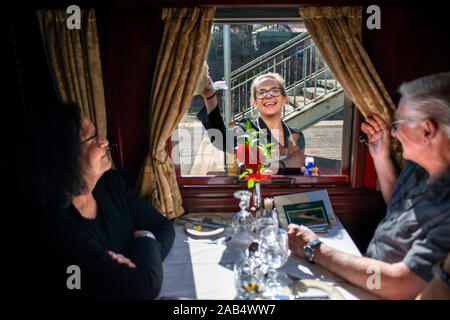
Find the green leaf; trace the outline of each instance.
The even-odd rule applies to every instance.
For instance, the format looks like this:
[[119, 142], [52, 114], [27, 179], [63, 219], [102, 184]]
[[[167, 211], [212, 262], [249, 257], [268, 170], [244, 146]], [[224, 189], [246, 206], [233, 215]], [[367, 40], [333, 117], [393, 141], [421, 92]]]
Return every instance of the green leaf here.
[[264, 153], [266, 153], [266, 150], [260, 145], [258, 145], [257, 148], [258, 149]]
[[248, 130], [252, 128], [251, 123], [248, 119], [246, 122], [246, 130]]
[[243, 178], [250, 173], [246, 171], [247, 172], [243, 172], [239, 177], [239, 180]]
[[250, 189], [254, 187], [255, 179], [249, 179], [248, 182], [248, 189]]

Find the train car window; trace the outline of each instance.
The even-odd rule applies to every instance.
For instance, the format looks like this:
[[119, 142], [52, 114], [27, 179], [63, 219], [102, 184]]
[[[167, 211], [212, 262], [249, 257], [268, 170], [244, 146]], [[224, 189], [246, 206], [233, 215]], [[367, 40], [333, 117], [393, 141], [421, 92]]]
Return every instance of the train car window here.
[[[218, 10], [212, 28], [207, 60], [209, 74], [213, 81], [226, 81], [229, 87], [227, 90], [217, 90], [220, 114], [226, 127], [232, 128], [246, 119], [256, 122], [259, 115], [257, 108], [251, 104], [251, 83], [258, 75], [273, 72], [280, 74], [285, 82], [287, 101], [281, 112], [282, 119], [287, 127], [303, 134], [304, 140], [305, 156], [312, 157], [319, 172], [319, 180], [326, 184], [329, 178], [334, 182], [349, 183], [352, 131], [354, 110], [350, 101], [345, 96], [342, 87], [326, 64], [306, 29], [297, 16], [270, 21], [265, 18], [258, 21], [257, 16], [264, 13], [255, 13], [250, 17], [241, 17], [230, 19], [237, 12], [229, 13]], [[233, 182], [241, 172], [237, 165], [236, 157], [214, 146], [201, 120], [205, 107], [204, 98], [200, 95], [194, 95], [189, 108], [172, 136], [172, 158], [175, 164], [178, 177], [182, 179], [182, 184], [189, 184], [189, 177], [206, 177], [209, 183], [226, 184], [230, 182], [223, 177], [230, 177]], [[293, 177], [292, 181], [297, 181], [303, 174], [296, 170], [285, 170], [284, 174]], [[286, 16], [292, 12], [282, 12]]]

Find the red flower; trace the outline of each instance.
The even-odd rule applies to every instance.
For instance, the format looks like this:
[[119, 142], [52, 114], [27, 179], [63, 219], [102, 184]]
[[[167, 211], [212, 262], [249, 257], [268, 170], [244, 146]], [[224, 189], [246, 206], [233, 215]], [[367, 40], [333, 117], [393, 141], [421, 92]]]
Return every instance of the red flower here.
[[246, 138], [245, 143], [237, 143], [236, 152], [236, 156], [239, 163], [244, 165], [246, 169], [238, 179], [246, 178], [248, 188], [252, 188], [255, 182], [268, 179], [272, 175], [270, 170], [265, 169], [266, 159], [270, 158], [270, 144], [263, 146], [254, 147], [253, 145], [258, 145], [258, 136], [259, 132], [252, 129], [251, 123], [247, 120], [246, 127], [246, 134], [239, 137]]
[[[271, 174], [269, 173], [263, 173], [255, 172], [255, 171], [245, 176], [245, 180], [255, 179], [256, 181], [260, 181], [265, 180], [271, 177]], [[258, 170], [259, 172], [259, 169]]]
[[245, 166], [253, 170], [253, 171], [257, 171], [260, 164], [262, 164], [266, 162], [266, 160], [264, 154], [259, 150], [246, 144], [238, 143], [237, 146], [236, 155], [239, 162], [245, 164]]

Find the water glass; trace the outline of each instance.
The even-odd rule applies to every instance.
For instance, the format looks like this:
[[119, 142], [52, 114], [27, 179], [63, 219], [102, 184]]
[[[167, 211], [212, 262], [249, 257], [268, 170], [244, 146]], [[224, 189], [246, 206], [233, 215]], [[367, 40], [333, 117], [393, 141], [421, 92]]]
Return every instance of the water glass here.
[[234, 215], [232, 219], [232, 225], [234, 235], [245, 233], [253, 232], [254, 228], [254, 218], [251, 213], [248, 209], [249, 206], [251, 193], [246, 190], [241, 190], [234, 193], [234, 197], [240, 199], [239, 206], [241, 210]]
[[255, 226], [255, 231], [258, 235], [265, 227], [270, 226], [274, 226], [278, 229], [278, 220], [277, 213], [275, 210], [263, 209], [258, 211], [256, 215]]
[[262, 290], [264, 279], [264, 274], [262, 266], [257, 257], [255, 257], [242, 255], [236, 262], [234, 266], [234, 280], [236, 291], [236, 298], [240, 300], [253, 300], [257, 298], [262, 296]]
[[269, 267], [268, 274], [265, 284], [264, 293], [267, 296], [275, 296], [281, 293], [282, 286], [278, 278], [278, 273], [276, 269], [285, 264], [289, 257], [288, 241], [287, 232], [284, 230], [274, 226], [268, 226], [261, 230], [259, 238], [259, 247], [263, 258]]

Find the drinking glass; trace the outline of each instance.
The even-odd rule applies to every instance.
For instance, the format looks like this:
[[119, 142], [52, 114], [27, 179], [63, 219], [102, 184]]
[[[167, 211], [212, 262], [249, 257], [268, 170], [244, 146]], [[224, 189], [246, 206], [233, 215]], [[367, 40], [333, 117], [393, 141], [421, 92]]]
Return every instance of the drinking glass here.
[[263, 209], [258, 211], [257, 211], [256, 215], [255, 224], [255, 231], [258, 235], [265, 227], [270, 226], [274, 226], [278, 229], [278, 220], [277, 213], [275, 210]]
[[264, 296], [275, 296], [280, 294], [282, 290], [282, 285], [279, 280], [279, 275], [276, 269], [285, 264], [289, 257], [288, 240], [287, 233], [286, 231], [275, 226], [268, 226], [260, 231], [259, 242], [259, 247], [268, 267], [267, 277], [264, 288]]
[[248, 209], [249, 208], [251, 193], [246, 190], [242, 190], [234, 192], [234, 197], [240, 199], [239, 206], [241, 210], [234, 215], [232, 219], [232, 226], [234, 234], [248, 233], [254, 231], [254, 218]]
[[258, 251], [255, 249], [252, 250], [252, 245], [257, 243], [252, 243], [248, 249], [240, 255], [234, 265], [234, 280], [236, 291], [236, 298], [242, 300], [253, 300], [262, 296], [262, 290], [264, 279], [264, 266]]

